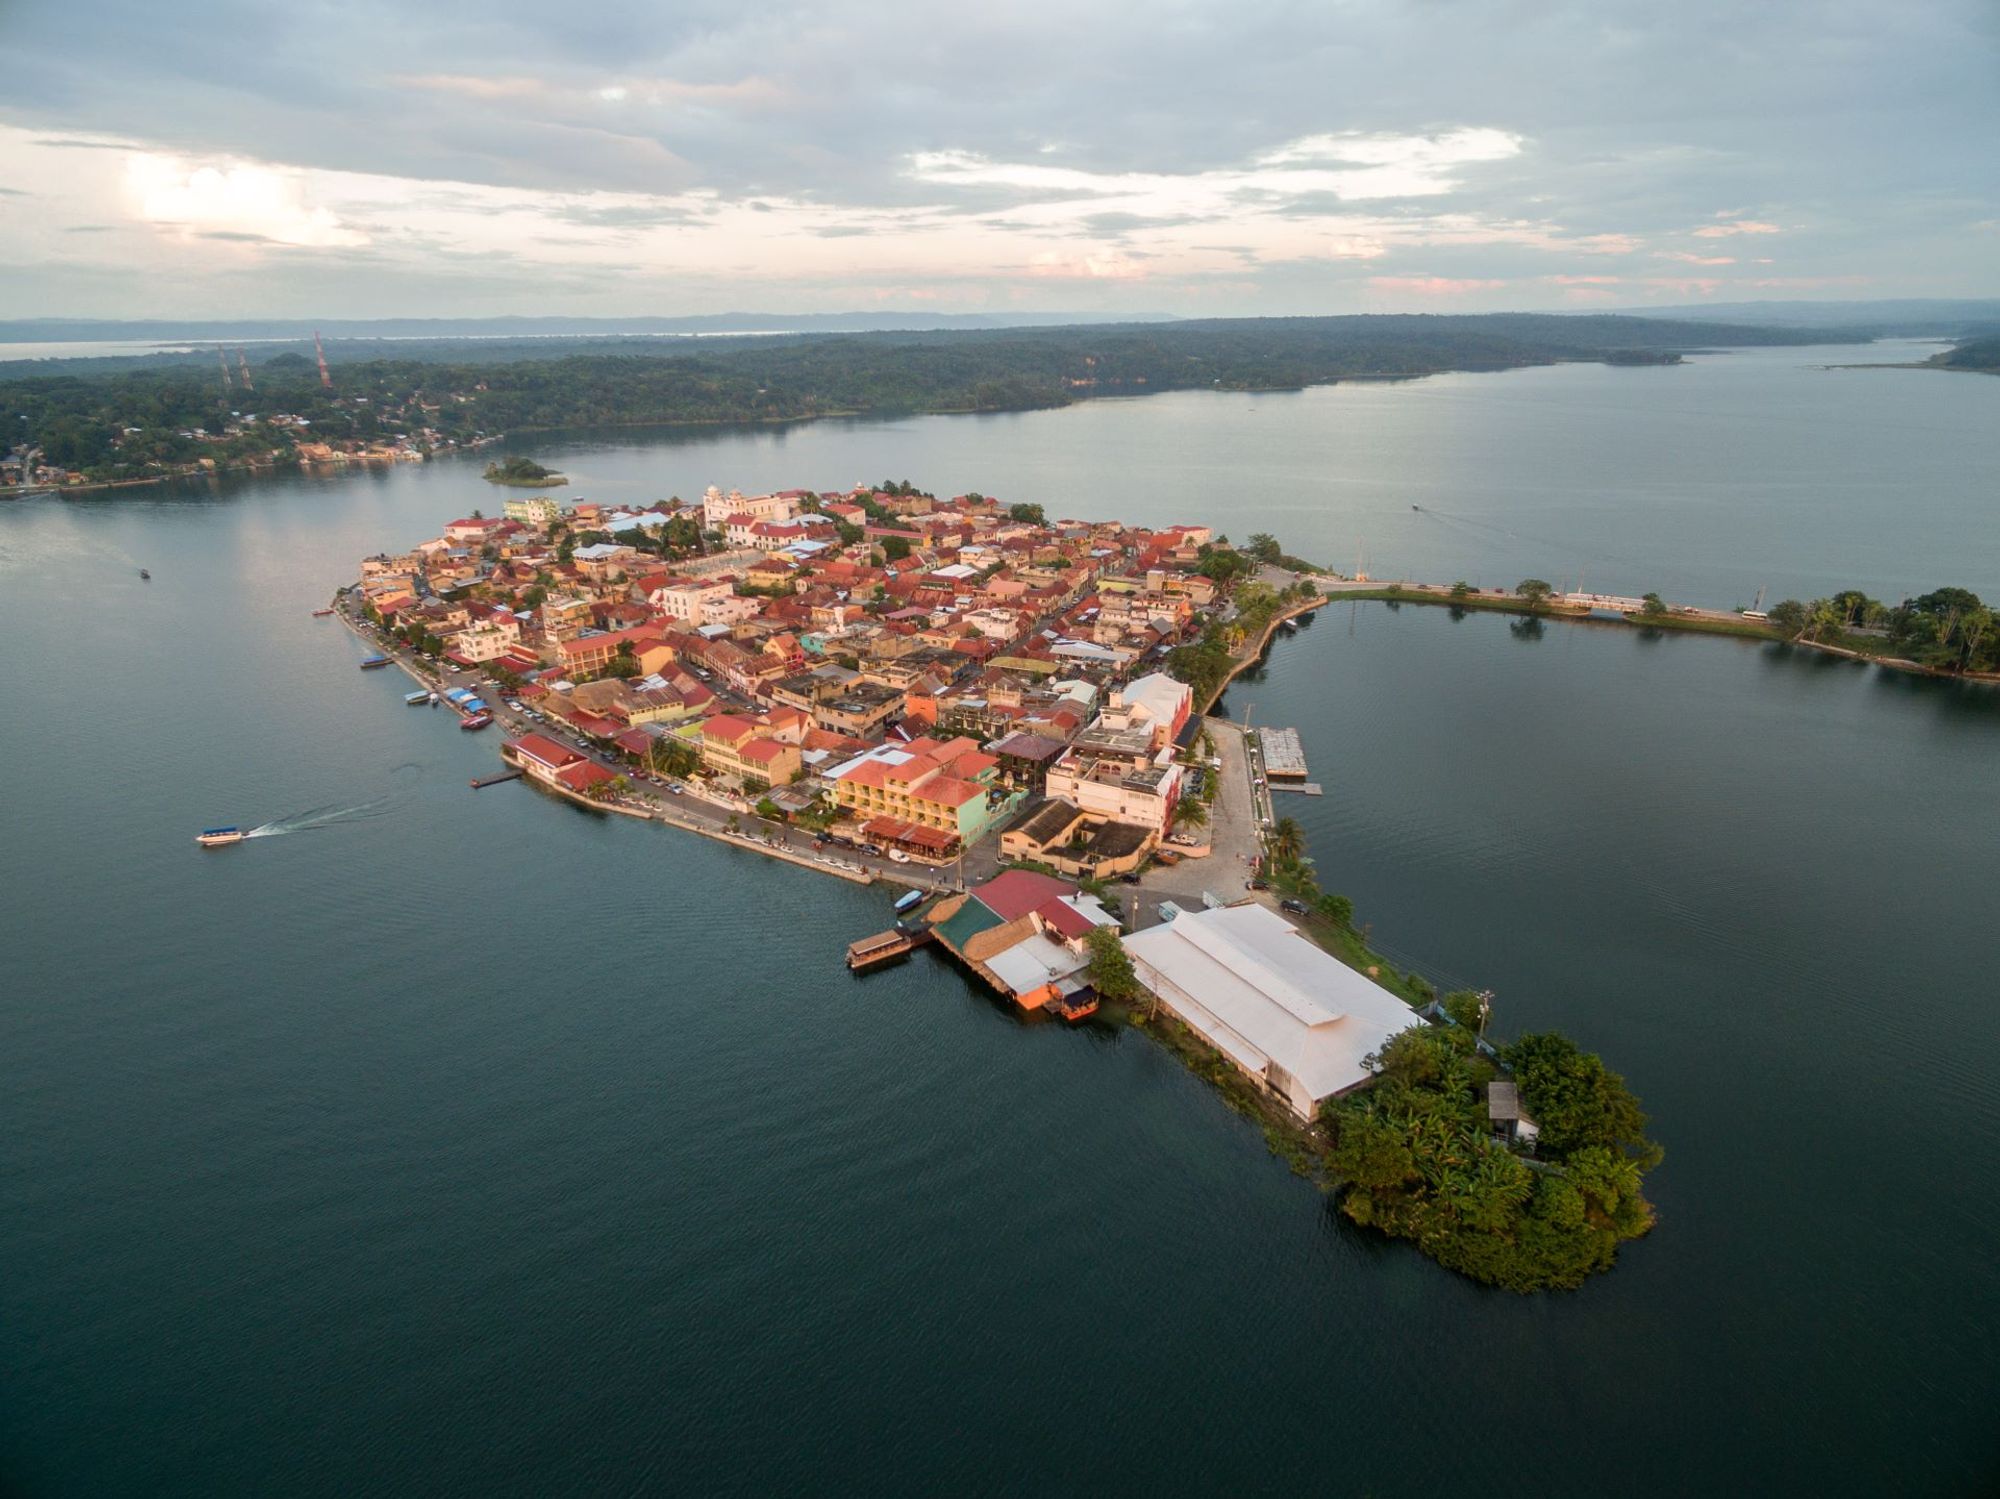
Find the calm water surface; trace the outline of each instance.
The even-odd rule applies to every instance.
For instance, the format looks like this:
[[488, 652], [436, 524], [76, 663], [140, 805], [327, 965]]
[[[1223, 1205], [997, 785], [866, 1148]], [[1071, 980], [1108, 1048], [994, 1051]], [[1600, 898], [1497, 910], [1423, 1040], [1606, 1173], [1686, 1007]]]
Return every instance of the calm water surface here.
[[[28, 1494], [690, 1491], [1151, 1492], [1222, 1488], [1423, 1494], [1474, 1482], [1503, 1493], [1973, 1492], [1992, 1483], [1996, 1207], [1982, 1148], [2000, 1123], [1991, 895], [2000, 866], [1997, 697], [1727, 642], [1342, 604], [1290, 639], [1223, 706], [1299, 727], [1326, 798], [1286, 803], [1382, 945], [1439, 981], [1492, 984], [1506, 1029], [1558, 1024], [1610, 1055], [1655, 1113], [1661, 1230], [1580, 1295], [1520, 1300], [1471, 1288], [1404, 1250], [1352, 1234], [1201, 1086], [1144, 1039], [1019, 1021], [928, 960], [852, 981], [841, 944], [880, 925], [889, 897], [507, 788], [470, 793], [495, 744], [401, 705], [402, 677], [354, 671], [360, 647], [310, 611], [366, 551], [408, 543], [495, 495], [464, 462], [313, 481], [295, 476], [0, 508], [5, 983], [0, 1002], [0, 1475]], [[1721, 603], [1854, 581], [1891, 595], [1949, 580], [2000, 595], [1998, 381], [1809, 369], [1826, 351], [1757, 351], [1661, 372], [1570, 368], [1273, 398], [1176, 396], [1043, 415], [537, 442], [591, 499], [895, 477], [1151, 521], [1199, 517], [1339, 562], [1360, 535], [1375, 571], [1507, 581], [1531, 571]], [[290, 816], [292, 831], [202, 856], [193, 830]]]

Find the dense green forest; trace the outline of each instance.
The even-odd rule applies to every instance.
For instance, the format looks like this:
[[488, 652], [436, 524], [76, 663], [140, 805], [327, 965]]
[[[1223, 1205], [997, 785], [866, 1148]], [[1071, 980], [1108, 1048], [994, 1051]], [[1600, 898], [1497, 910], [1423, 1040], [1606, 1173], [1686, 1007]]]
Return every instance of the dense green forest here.
[[[102, 478], [138, 477], [206, 457], [227, 465], [290, 449], [301, 440], [343, 441], [434, 431], [454, 442], [510, 430], [619, 424], [758, 422], [838, 414], [1021, 410], [1062, 405], [1092, 396], [1182, 389], [1289, 390], [1345, 378], [1410, 377], [1450, 370], [1492, 370], [1565, 361], [1672, 362], [1681, 350], [1712, 345], [1810, 341], [1810, 334], [1630, 318], [1501, 314], [1236, 320], [1032, 329], [828, 335], [636, 343], [644, 352], [608, 352], [603, 342], [537, 341], [529, 358], [519, 345], [394, 346], [397, 357], [336, 362], [333, 391], [320, 387], [314, 362], [299, 351], [265, 352], [253, 366], [255, 390], [224, 384], [220, 371], [201, 364], [55, 375], [21, 363], [0, 370], [9, 443], [37, 442], [49, 462]], [[307, 431], [249, 418], [273, 412], [306, 419]]]
[[1473, 1030], [1456, 1025], [1405, 1030], [1383, 1048], [1372, 1088], [1325, 1104], [1324, 1121], [1336, 1137], [1331, 1161], [1342, 1182], [1341, 1211], [1355, 1222], [1416, 1243], [1440, 1263], [1483, 1282], [1517, 1291], [1573, 1287], [1612, 1265], [1620, 1244], [1648, 1231], [1654, 1214], [1643, 1194], [1643, 1174], [1659, 1163], [1663, 1152], [1645, 1136], [1646, 1117], [1621, 1077], [1558, 1033], [1528, 1035], [1499, 1051], [1500, 1060], [1513, 1074], [1524, 1110], [1541, 1126], [1533, 1162], [1492, 1136], [1482, 1090], [1500, 1071], [1475, 1045]]

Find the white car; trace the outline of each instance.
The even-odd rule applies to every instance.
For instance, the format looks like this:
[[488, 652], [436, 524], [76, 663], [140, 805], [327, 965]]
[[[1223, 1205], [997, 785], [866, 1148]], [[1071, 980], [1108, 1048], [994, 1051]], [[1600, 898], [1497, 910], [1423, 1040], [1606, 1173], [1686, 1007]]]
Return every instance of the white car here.
[[888, 856], [891, 861], [901, 864], [910, 863], [910, 856], [901, 850], [893, 849], [888, 851]]

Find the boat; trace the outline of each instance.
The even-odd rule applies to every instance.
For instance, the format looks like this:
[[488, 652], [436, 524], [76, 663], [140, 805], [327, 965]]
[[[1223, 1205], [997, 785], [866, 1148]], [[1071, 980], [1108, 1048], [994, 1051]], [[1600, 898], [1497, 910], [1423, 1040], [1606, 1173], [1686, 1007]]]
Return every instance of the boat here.
[[924, 901], [925, 895], [922, 890], [914, 889], [909, 891], [895, 902], [892, 909], [899, 915], [911, 910]]
[[405, 701], [407, 706], [424, 706], [432, 700], [432, 694], [428, 691], [418, 691], [406, 694]]
[[1099, 997], [1095, 989], [1086, 987], [1075, 992], [1061, 996], [1055, 1003], [1055, 1008], [1065, 1021], [1076, 1023], [1095, 1013], [1099, 1007]]
[[214, 848], [232, 845], [244, 840], [248, 835], [245, 831], [235, 826], [206, 829], [199, 833], [195, 841], [204, 848]]
[[138, 575], [143, 580], [150, 580], [150, 571], [144, 568], [140, 568]]
[[489, 712], [482, 710], [462, 718], [460, 725], [461, 729], [470, 731], [483, 729], [493, 723], [493, 715]]
[[379, 654], [365, 658], [359, 662], [360, 669], [369, 670], [382, 668], [391, 664], [391, 660], [388, 656]]
[[316, 618], [325, 617], [330, 617], [335, 611], [330, 608], [323, 608], [312, 611], [312, 616]]

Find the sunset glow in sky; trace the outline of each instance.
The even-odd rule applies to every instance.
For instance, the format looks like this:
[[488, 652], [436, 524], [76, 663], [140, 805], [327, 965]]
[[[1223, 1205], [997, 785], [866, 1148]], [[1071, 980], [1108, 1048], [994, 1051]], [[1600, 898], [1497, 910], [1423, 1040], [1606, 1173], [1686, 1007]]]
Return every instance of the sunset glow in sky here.
[[10, 82], [0, 106], [0, 316], [639, 314], [901, 308], [1234, 314], [1643, 305], [1725, 299], [2000, 295], [2000, 7], [1963, 0], [1652, 4], [1381, 3], [936, 6], [602, 4], [584, 12], [516, 1], [412, 8], [358, 0], [334, 10], [219, 0], [201, 18], [145, 0], [17, 1], [0, 18]]

